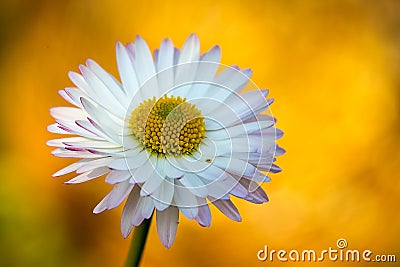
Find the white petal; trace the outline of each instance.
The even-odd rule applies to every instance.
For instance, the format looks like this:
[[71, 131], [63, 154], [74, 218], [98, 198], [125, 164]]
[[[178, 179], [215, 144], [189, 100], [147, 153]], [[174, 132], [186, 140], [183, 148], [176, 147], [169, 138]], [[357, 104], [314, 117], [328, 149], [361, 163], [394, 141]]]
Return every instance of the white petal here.
[[64, 128], [58, 124], [56, 123], [52, 124], [47, 126], [47, 131], [52, 132], [50, 133], [63, 134], [74, 134], [72, 133], [71, 132], [71, 131]]
[[195, 195], [203, 198], [207, 197], [208, 193], [208, 191], [205, 185], [197, 175], [188, 173], [178, 180], [187, 188], [187, 189]]
[[[110, 144], [110, 143], [102, 141], [90, 139], [83, 137], [68, 137], [70, 138], [65, 138], [53, 139], [46, 142], [47, 145], [50, 146], [61, 147], [70, 146], [75, 147], [75, 144], [83, 143], [87, 142], [86, 143], [92, 144], [90, 143], [93, 142], [97, 144], [97, 142], [100, 144], [107, 143], [105, 144]], [[77, 145], [77, 147], [82, 147], [82, 145]]]
[[82, 103], [81, 105], [80, 99], [81, 97], [85, 97], [89, 98], [85, 92], [78, 88], [70, 87], [68, 87], [64, 89], [65, 93], [66, 93], [73, 103], [72, 104], [80, 108], [82, 108]]
[[178, 48], [174, 48], [174, 56], [173, 65], [177, 65], [179, 61], [181, 51], [180, 53], [180, 50]]
[[142, 183], [153, 177], [153, 174], [155, 170], [155, 166], [156, 162], [154, 159], [150, 159], [150, 157], [143, 165], [135, 170], [134, 170], [132, 178], [135, 183]]
[[142, 166], [147, 160], [148, 159], [148, 155], [145, 151], [141, 151], [135, 156], [127, 158], [124, 157], [115, 159], [108, 165], [110, 168], [118, 170], [124, 170], [135, 169]]
[[69, 184], [73, 184], [85, 182], [99, 177], [109, 172], [109, 169], [106, 167], [101, 167], [81, 174], [66, 182], [64, 183]]
[[[237, 93], [241, 91], [245, 87], [249, 80], [251, 75], [251, 70], [247, 69], [241, 70], [236, 66], [232, 66], [225, 69], [215, 77], [214, 82], [217, 86], [212, 87], [214, 90], [209, 92], [212, 94], [209, 96], [218, 99], [222, 102], [233, 93]], [[212, 109], [209, 110], [212, 111]], [[209, 114], [204, 114], [207, 115]]]
[[253, 138], [246, 136], [247, 137], [242, 137], [220, 140], [213, 140], [214, 144], [217, 148], [217, 152], [211, 151], [213, 153], [210, 155], [207, 150], [203, 150], [206, 155], [215, 156], [220, 156], [225, 155], [233, 157], [236, 153], [242, 153], [248, 155], [246, 159], [248, 159], [251, 153], [257, 153], [259, 148], [263, 148], [262, 139], [260, 138]]
[[[133, 227], [131, 223], [131, 220], [133, 216], [137, 210], [137, 205], [140, 197], [139, 192], [139, 187], [135, 186], [130, 193], [123, 209], [122, 215], [121, 218], [121, 231], [124, 238], [128, 236], [131, 231]], [[104, 203], [103, 205], [104, 207], [101, 207], [105, 209], [105, 205]], [[107, 200], [103, 201], [106, 202]]]
[[[141, 144], [129, 135], [123, 137], [123, 146], [126, 150], [130, 149], [134, 149], [140, 147], [142, 147]], [[125, 129], [124, 132], [126, 131]]]
[[[106, 140], [112, 143], [121, 143], [119, 139], [120, 138], [114, 138], [117, 137], [113, 135], [114, 139], [107, 134], [96, 124], [92, 121], [80, 120], [75, 120], [75, 125], [73, 124], [68, 125], [63, 122], [62, 124], [65, 125], [71, 129], [77, 134], [85, 137], [95, 139]], [[57, 123], [61, 124], [60, 122]]]
[[58, 120], [69, 121], [69, 122], [81, 119], [85, 119], [88, 115], [87, 113], [78, 108], [70, 107], [55, 107], [50, 109], [50, 113], [52, 117]]
[[206, 97], [208, 100], [210, 85], [212, 83], [216, 72], [219, 67], [220, 54], [220, 50], [219, 46], [214, 46], [210, 51], [206, 53], [200, 58], [200, 62], [197, 65], [196, 74], [193, 80], [197, 83], [192, 85], [192, 86], [188, 92], [187, 99], [194, 99], [202, 97]]
[[[266, 100], [261, 97], [257, 96], [256, 94], [259, 94], [259, 91], [246, 92], [249, 93], [257, 93], [247, 97], [247, 99], [243, 97], [247, 96], [243, 94], [242, 99], [228, 102], [228, 99], [223, 104], [234, 108], [235, 114], [240, 118], [236, 120], [236, 124], [242, 122], [254, 116], [254, 115], [264, 111], [272, 104], [274, 99], [268, 99]], [[229, 123], [227, 121], [226, 125], [228, 126], [235, 123], [232, 119]], [[218, 109], [215, 111], [218, 112]]]
[[107, 166], [113, 159], [109, 157], [104, 157], [106, 158], [102, 158], [91, 161], [84, 164], [79, 168], [78, 167], [77, 173], [82, 173], [93, 170], [97, 168], [103, 167], [107, 167]]
[[247, 189], [234, 178], [229, 174], [227, 172], [225, 176], [226, 178], [223, 180], [218, 182], [224, 185], [229, 190], [230, 194], [231, 194], [237, 197], [243, 198], [247, 196], [248, 194], [248, 193]]
[[[91, 153], [105, 156], [106, 157], [122, 157], [124, 152], [121, 147], [116, 147], [114, 148], [83, 148], [86, 150]], [[78, 149], [81, 147], [77, 147]]]
[[249, 197], [253, 198], [252, 199], [252, 201], [257, 201], [254, 203], [261, 203], [268, 202], [269, 200], [267, 195], [263, 189], [259, 186], [253, 191], [249, 193]]
[[145, 199], [144, 197], [140, 197], [140, 199], [139, 199], [136, 211], [131, 219], [131, 224], [135, 226], [138, 226], [142, 223], [145, 218], [142, 213], [142, 211]]
[[217, 153], [220, 148], [217, 143], [213, 140], [209, 139], [207, 137], [200, 143], [198, 151], [194, 153], [195, 158], [196, 158], [200, 161], [208, 162], [217, 155]]
[[174, 53], [174, 49], [172, 41], [166, 38], [161, 44], [160, 49], [158, 55], [157, 72], [158, 79], [159, 93], [157, 97], [161, 96], [164, 93], [172, 88], [174, 83], [174, 73], [175, 67], [171, 67], [173, 66]]
[[147, 44], [144, 39], [139, 36], [138, 35], [135, 39], [135, 47], [134, 45], [135, 53], [135, 60], [134, 65], [136, 70], [139, 83], [139, 84], [143, 84], [146, 80], [154, 76], [155, 74], [155, 69], [151, 53], [149, 48]]
[[204, 161], [199, 160], [195, 158], [192, 156], [182, 156], [184, 157], [172, 158], [169, 159], [172, 165], [180, 167], [179, 168], [179, 169], [185, 172], [198, 172], [198, 171], [206, 169], [210, 164]]
[[142, 212], [142, 216], [147, 219], [149, 219], [153, 213], [154, 208], [153, 199], [150, 197], [144, 197], [143, 201]]
[[71, 104], [75, 106], [76, 106], [76, 104], [72, 98], [63, 90], [59, 90], [58, 92], [61, 97]]
[[[166, 165], [167, 160], [163, 158], [157, 158], [157, 159], [156, 163], [155, 161], [153, 162], [157, 164], [156, 165], [155, 174], [158, 174], [163, 180], [166, 176]], [[154, 156], [153, 158], [155, 158]]]
[[104, 84], [108, 89], [114, 96], [122, 105], [122, 107], [126, 107], [129, 105], [129, 101], [125, 94], [121, 84], [112, 75], [107, 72], [98, 64], [94, 61], [90, 59], [89, 58], [86, 62], [89, 68]]
[[127, 52], [125, 47], [119, 42], [117, 42], [116, 49], [117, 63], [119, 72], [122, 82], [123, 87], [126, 94], [129, 99], [132, 99], [134, 95], [135, 95], [139, 88], [138, 82], [136, 76], [135, 69], [134, 71], [133, 65]]
[[133, 42], [126, 44], [126, 50], [130, 59], [132, 63], [133, 65], [133, 63], [136, 59], [135, 48], [135, 43], [131, 43]]
[[[256, 89], [258, 90], [253, 90], [239, 94], [231, 94], [225, 101], [226, 105], [230, 105], [234, 106], [239, 112], [242, 108], [243, 109], [253, 108], [261, 102], [264, 102], [270, 90], [266, 89]], [[258, 113], [260, 112], [256, 112], [254, 113]]]
[[127, 158], [127, 161], [130, 169], [133, 169], [138, 168], [144, 165], [144, 163], [148, 160], [151, 155], [146, 151], [148, 150], [143, 150], [134, 156], [131, 156]]
[[174, 241], [176, 234], [179, 221], [179, 212], [177, 208], [173, 206], [172, 206], [167, 209], [163, 211], [157, 211], [156, 221], [157, 223], [157, 231], [160, 239], [162, 243], [165, 247], [170, 248], [172, 245]]
[[261, 186], [258, 185], [251, 181], [245, 179], [241, 179], [238, 177], [234, 177], [239, 180], [241, 185], [246, 188], [249, 192], [247, 196], [243, 199], [245, 199], [254, 203], [258, 203], [258, 204], [266, 202], [270, 201], [269, 200], [267, 195]]
[[194, 219], [198, 214], [198, 204], [196, 196], [193, 195], [189, 190], [184, 187], [177, 184], [176, 183], [175, 188], [174, 201], [181, 212], [189, 219]]
[[138, 35], [135, 40], [135, 55], [134, 66], [136, 71], [138, 82], [140, 86], [140, 92], [143, 99], [147, 99], [152, 97], [158, 93], [158, 83], [156, 78], [154, 78], [156, 73], [154, 64], [151, 53], [146, 42]]
[[127, 163], [126, 158], [120, 158], [113, 160], [108, 166], [109, 168], [117, 170], [129, 170], [128, 164]]
[[[124, 122], [121, 118], [116, 117], [111, 114], [106, 110], [100, 106], [96, 104], [85, 98], [81, 98], [81, 101], [84, 108], [88, 113], [93, 120], [97, 122], [106, 133], [110, 136], [117, 134], [118, 135], [122, 135], [122, 133]], [[122, 115], [123, 116], [125, 115], [125, 111]]]
[[123, 118], [125, 114], [126, 110], [99, 78], [97, 78], [95, 74], [87, 67], [83, 65], [80, 65], [80, 69], [91, 90], [87, 92], [90, 97], [110, 112], [118, 116]]
[[130, 179], [131, 175], [130, 171], [126, 171], [112, 170], [107, 176], [105, 180], [105, 182], [109, 183], [110, 184], [114, 184], [122, 182], [128, 179]]
[[73, 138], [69, 138], [69, 140], [64, 140], [62, 141], [65, 145], [75, 147], [87, 148], [102, 149], [118, 149], [122, 150], [122, 149], [121, 145], [100, 140], [95, 140], [86, 138], [78, 139], [80, 137], [77, 137]]
[[255, 164], [253, 164], [258, 170], [266, 172], [277, 173], [281, 172], [282, 170], [278, 165], [274, 164], [273, 165], [271, 161], [269, 162], [262, 162]]
[[276, 125], [277, 119], [274, 117], [269, 115], [263, 114], [251, 114], [246, 118], [242, 118], [242, 123], [248, 123], [258, 121], [270, 121], [275, 123]]
[[174, 47], [172, 41], [169, 39], [164, 39], [161, 44], [160, 47], [158, 55], [157, 67], [157, 71], [160, 72], [166, 69], [171, 67], [173, 65], [174, 51]]
[[236, 137], [245, 136], [248, 134], [259, 133], [263, 131], [265, 129], [271, 128], [274, 124], [273, 122], [269, 121], [262, 121], [258, 122], [254, 122], [243, 124], [236, 125], [231, 127], [225, 128], [219, 130], [215, 130], [207, 131], [206, 136], [211, 139], [216, 140], [220, 140], [232, 138]]
[[250, 99], [245, 99], [246, 103], [246, 106], [244, 103], [241, 105], [235, 105], [235, 109], [237, 113], [240, 118], [240, 122], [246, 120], [250, 118], [256, 114], [258, 114], [264, 111], [272, 104], [274, 100], [273, 98], [269, 99], [257, 99], [257, 97], [255, 96], [251, 96], [254, 98]]
[[178, 64], [176, 68], [175, 81], [175, 85], [180, 85], [184, 83], [191, 82], [194, 80], [196, 73], [198, 62], [200, 55], [200, 44], [197, 36], [193, 34], [187, 38], [180, 54], [179, 60]]
[[242, 160], [241, 160], [234, 158], [220, 157], [216, 157], [213, 162], [213, 164], [226, 171], [233, 174], [250, 179], [257, 182], [265, 182], [270, 181], [270, 178], [265, 175], [261, 173], [253, 166]]
[[224, 177], [225, 171], [222, 169], [214, 165], [210, 165], [208, 168], [203, 171], [199, 172], [198, 172], [195, 174], [205, 179], [213, 181], [222, 179]]
[[[227, 128], [232, 125], [237, 124], [240, 122], [242, 122], [241, 119], [236, 111], [236, 107], [232, 105], [226, 105], [224, 101], [223, 103], [219, 104], [217, 109], [216, 109], [212, 112], [208, 112], [207, 118], [205, 121], [207, 130], [217, 130], [223, 128]], [[210, 103], [210, 100], [206, 101]], [[206, 104], [202, 104], [203, 106]]]
[[[82, 120], [79, 120], [75, 121], [75, 123], [57, 120], [56, 122], [58, 123], [58, 127], [65, 131], [66, 131], [71, 134], [75, 134], [78, 135], [92, 139], [99, 140], [103, 140], [106, 138], [103, 136], [97, 131], [90, 125], [86, 126], [85, 124], [91, 124], [86, 121]], [[81, 122], [85, 122], [82, 125]]]
[[167, 158], [165, 164], [165, 171], [166, 175], [170, 178], [178, 178], [183, 176], [184, 174], [184, 172], [177, 166]]
[[55, 156], [65, 158], [86, 158], [90, 159], [99, 158], [103, 158], [103, 156], [102, 155], [98, 155], [84, 151], [75, 151], [69, 150], [62, 148], [58, 148], [50, 152]]
[[164, 180], [163, 177], [159, 176], [155, 171], [150, 178], [149, 176], [148, 178], [142, 187], [141, 192], [141, 196], [148, 196], [150, 195], [158, 189], [161, 184]]
[[126, 181], [116, 184], [109, 194], [109, 197], [107, 201], [107, 209], [112, 209], [118, 206], [128, 195], [132, 190], [132, 189], [135, 185], [128, 182], [130, 181]]
[[258, 136], [264, 138], [262, 139], [271, 140], [275, 140], [281, 138], [283, 135], [283, 131], [279, 129], [274, 127], [270, 127], [270, 128], [263, 129], [263, 130], [252, 133], [250, 135], [254, 136]]
[[156, 70], [157, 73], [158, 60], [159, 54], [158, 56], [159, 52], [159, 49], [155, 49], [153, 53], [154, 57], [154, 63]]
[[[138, 146], [128, 149], [125, 150], [120, 153], [119, 157], [127, 158], [133, 158], [139, 155], [139, 153], [143, 152], [143, 148], [141, 146]], [[124, 146], [125, 147], [126, 149], [126, 146]], [[125, 141], [124, 144], [125, 145]]]
[[83, 77], [83, 76], [78, 73], [71, 71], [68, 74], [69, 77], [72, 82], [80, 89], [86, 94], [91, 91], [91, 89], [89, 85], [87, 83]]
[[103, 212], [105, 209], [106, 211], [106, 204], [108, 200], [109, 196], [110, 195], [106, 195], [96, 206], [93, 211], [93, 213], [97, 214]]
[[[71, 138], [59, 138], [61, 139], [56, 139], [48, 140], [46, 143], [46, 145], [56, 147], [64, 147], [67, 145], [62, 141], [66, 140], [70, 140]], [[76, 137], [72, 137], [72, 138], [76, 138]], [[80, 137], [78, 137], [78, 138], [82, 138]]]
[[201, 56], [200, 61], [205, 62], [215, 63], [214, 64], [206, 65], [203, 66], [209, 66], [209, 68], [203, 70], [205, 71], [201, 73], [200, 72], [196, 75], [199, 80], [207, 80], [208, 82], [209, 78], [207, 77], [213, 77], [218, 69], [221, 55], [221, 50], [219, 46], [215, 45], [206, 53]]
[[199, 60], [200, 52], [200, 43], [198, 38], [196, 34], [191, 34], [186, 40], [180, 54], [179, 60], [179, 64], [185, 63], [188, 62], [197, 61]]
[[80, 167], [87, 162], [88, 162], [94, 159], [83, 159], [70, 165], [58, 171], [51, 176], [55, 177], [65, 175], [65, 174], [70, 173], [77, 170]]
[[231, 190], [231, 187], [219, 181], [215, 181], [206, 185], [208, 190], [208, 195], [216, 199], [229, 199], [229, 194]]
[[156, 209], [161, 211], [164, 210], [169, 207], [172, 201], [174, 193], [174, 181], [169, 179], [165, 179], [160, 185], [153, 195], [154, 200], [154, 204], [156, 208]]

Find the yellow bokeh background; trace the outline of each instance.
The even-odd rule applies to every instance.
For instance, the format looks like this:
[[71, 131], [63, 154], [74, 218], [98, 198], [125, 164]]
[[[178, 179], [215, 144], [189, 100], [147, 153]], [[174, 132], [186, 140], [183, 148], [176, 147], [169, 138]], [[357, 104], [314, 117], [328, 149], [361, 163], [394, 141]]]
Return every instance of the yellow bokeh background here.
[[[52, 157], [45, 141], [56, 137], [45, 130], [53, 121], [48, 112], [50, 107], [66, 105], [56, 91], [72, 84], [68, 79], [67, 72], [75, 69], [88, 58], [94, 59], [116, 76], [115, 41], [130, 42], [140, 33], [152, 49], [157, 48], [163, 38], [170, 37], [179, 48], [190, 33], [198, 33], [203, 53], [216, 43], [222, 47], [222, 63], [252, 68], [254, 82], [261, 87], [268, 88], [275, 99], [272, 110], [285, 134], [279, 142], [288, 152], [277, 160], [283, 171], [264, 186], [270, 198], [269, 204], [256, 205], [235, 199], [244, 221], [236, 224], [212, 208], [213, 219], [211, 228], [203, 228], [182, 216], [174, 245], [170, 250], [163, 247], [152, 224], [141, 266], [285, 266], [291, 263], [257, 261], [256, 253], [266, 245], [273, 249], [311, 249], [320, 250], [335, 247], [337, 238], [345, 238], [351, 249], [370, 249], [376, 254], [395, 254], [400, 262], [400, 115], [400, 2], [351, 0], [225, 1], [97, 1], [5, 0], [0, 3], [0, 82], [1, 106], [0, 159], [0, 266], [123, 266], [130, 239], [122, 239], [119, 228], [121, 207], [95, 216], [91, 210], [111, 188], [100, 179], [72, 187], [62, 183], [73, 176], [52, 179], [51, 174], [73, 161]], [[368, 266], [397, 266], [392, 263], [369, 263]], [[345, 263], [328, 262], [320, 266], [341, 266]], [[346, 266], [363, 266], [365, 263], [347, 263]], [[296, 262], [294, 266], [307, 266], [311, 264]]]

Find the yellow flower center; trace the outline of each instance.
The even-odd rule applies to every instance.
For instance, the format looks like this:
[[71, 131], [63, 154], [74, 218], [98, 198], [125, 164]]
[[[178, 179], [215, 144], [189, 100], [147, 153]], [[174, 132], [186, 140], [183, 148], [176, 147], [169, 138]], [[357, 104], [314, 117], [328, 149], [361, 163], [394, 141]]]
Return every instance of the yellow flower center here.
[[129, 122], [133, 135], [148, 151], [161, 157], [170, 156], [180, 156], [193, 154], [198, 148], [200, 143], [205, 136], [205, 127], [204, 118], [201, 113], [194, 104], [187, 103], [185, 98], [164, 95], [164, 97], [157, 100], [155, 97], [144, 101], [133, 111]]

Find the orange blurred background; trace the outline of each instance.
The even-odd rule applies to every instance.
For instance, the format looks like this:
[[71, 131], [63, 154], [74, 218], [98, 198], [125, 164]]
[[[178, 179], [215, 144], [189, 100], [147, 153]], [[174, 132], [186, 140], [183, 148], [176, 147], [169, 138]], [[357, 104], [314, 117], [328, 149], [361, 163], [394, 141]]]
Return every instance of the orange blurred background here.
[[[376, 254], [395, 254], [400, 262], [400, 144], [399, 104], [400, 82], [400, 1], [321, 1], [317, 0], [259, 1], [203, 1], [196, 3], [185, 1], [56, 1], [2, 0], [0, 6], [0, 92], [1, 96], [0, 169], [0, 266], [120, 266], [124, 263], [130, 240], [123, 239], [119, 231], [120, 208], [97, 215], [92, 214], [92, 209], [112, 187], [100, 180], [73, 186], [62, 184], [71, 176], [54, 179], [50, 175], [72, 161], [53, 157], [44, 142], [57, 136], [46, 132], [46, 126], [54, 121], [48, 113], [49, 107], [66, 105], [56, 91], [72, 84], [67, 77], [68, 70], [74, 70], [88, 58], [92, 58], [116, 76], [115, 41], [130, 42], [140, 33], [152, 49], [157, 48], [163, 38], [170, 37], [179, 48], [190, 33], [199, 34], [203, 53], [216, 43], [222, 47], [222, 63], [253, 68], [253, 79], [259, 87], [268, 87], [276, 101], [271, 108], [286, 136], [279, 142], [288, 152], [277, 160], [283, 171], [264, 187], [269, 194], [270, 202], [261, 206], [235, 200], [243, 217], [243, 223], [232, 222], [214, 209], [212, 227], [205, 229], [182, 217], [173, 248], [168, 250], [161, 245], [153, 223], [141, 266], [285, 266], [290, 263], [257, 261], [256, 253], [266, 245], [273, 249], [325, 249], [335, 247], [337, 238], [346, 238], [350, 249], [370, 249]], [[347, 266], [360, 266], [364, 263], [348, 263]], [[298, 263], [294, 266], [305, 266], [311, 263]], [[323, 264], [340, 266], [342, 262]], [[396, 266], [381, 262], [378, 266]]]

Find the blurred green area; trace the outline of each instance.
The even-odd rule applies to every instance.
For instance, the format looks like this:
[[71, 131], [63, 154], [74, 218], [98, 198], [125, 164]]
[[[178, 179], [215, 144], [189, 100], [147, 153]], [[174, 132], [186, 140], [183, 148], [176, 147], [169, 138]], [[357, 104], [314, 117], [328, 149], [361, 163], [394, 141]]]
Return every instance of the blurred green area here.
[[[335, 244], [338, 237], [346, 238], [351, 248], [370, 249], [376, 253], [400, 255], [400, 216], [398, 210], [400, 199], [400, 123], [399, 111], [400, 87], [400, 1], [377, 1], [345, 0], [337, 1], [301, 0], [275, 1], [204, 1], [197, 3], [182, 1], [48, 1], [7, 0], [0, 3], [0, 95], [1, 103], [0, 160], [0, 266], [122, 266], [130, 242], [120, 237], [119, 226], [121, 208], [95, 216], [90, 211], [110, 188], [100, 180], [75, 186], [61, 184], [70, 177], [52, 179], [50, 175], [72, 161], [52, 157], [45, 141], [56, 136], [46, 133], [46, 126], [52, 122], [47, 110], [53, 106], [66, 105], [56, 91], [71, 85], [66, 72], [74, 69], [87, 58], [92, 58], [116, 76], [114, 48], [116, 41], [131, 42], [136, 34], [142, 35], [154, 50], [165, 37], [171, 37], [178, 48], [192, 31], [200, 36], [203, 53], [216, 43], [222, 47], [222, 63], [253, 68], [253, 80], [258, 86], [269, 88], [275, 101], [271, 108], [286, 136], [278, 142], [289, 152], [277, 161], [284, 171], [265, 186], [271, 202], [260, 206], [236, 201], [244, 219], [242, 223], [233, 223], [213, 209], [213, 223], [210, 229], [201, 228], [194, 222], [182, 218], [175, 243], [170, 251], [161, 246], [153, 223], [142, 266], [255, 266], [260, 265], [281, 266], [289, 263], [257, 261], [256, 252], [266, 244], [275, 249], [324, 249]], [[347, 263], [348, 267], [361, 265], [356, 263]], [[310, 263], [295, 263], [303, 267]]]

